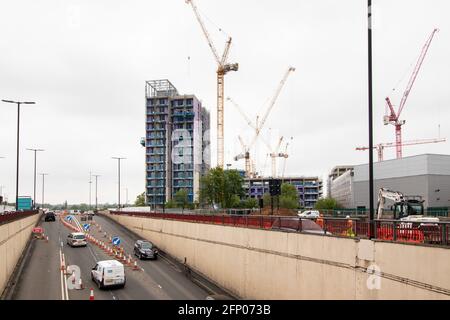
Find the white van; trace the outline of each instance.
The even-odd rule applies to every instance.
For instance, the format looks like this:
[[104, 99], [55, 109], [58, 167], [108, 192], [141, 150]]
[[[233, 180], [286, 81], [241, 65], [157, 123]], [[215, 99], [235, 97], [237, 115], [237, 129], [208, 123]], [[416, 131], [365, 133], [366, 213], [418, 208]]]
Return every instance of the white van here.
[[116, 260], [106, 260], [104, 261], [98, 261], [94, 268], [92, 268], [91, 275], [92, 280], [97, 283], [97, 284], [100, 289], [105, 287], [118, 286], [123, 288], [125, 286], [126, 280], [124, 269], [124, 265]]

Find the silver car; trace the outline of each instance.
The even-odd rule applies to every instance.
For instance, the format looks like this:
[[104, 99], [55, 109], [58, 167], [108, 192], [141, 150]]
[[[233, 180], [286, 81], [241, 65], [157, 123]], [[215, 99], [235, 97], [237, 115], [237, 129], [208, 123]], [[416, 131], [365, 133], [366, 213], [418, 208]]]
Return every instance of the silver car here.
[[87, 245], [87, 243], [86, 238], [84, 233], [79, 232], [75, 232], [68, 235], [67, 240], [67, 244], [72, 247], [88, 246]]

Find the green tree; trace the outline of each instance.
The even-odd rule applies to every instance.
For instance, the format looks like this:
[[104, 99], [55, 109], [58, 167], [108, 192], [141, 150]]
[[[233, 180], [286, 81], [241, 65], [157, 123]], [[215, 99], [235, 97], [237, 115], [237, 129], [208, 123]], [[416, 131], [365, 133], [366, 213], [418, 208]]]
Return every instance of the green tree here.
[[254, 198], [248, 198], [243, 201], [243, 208], [249, 209], [258, 208], [259, 206], [258, 200]]
[[216, 204], [223, 208], [230, 208], [236, 206], [239, 202], [239, 200], [244, 194], [242, 185], [244, 180], [237, 170], [227, 170], [225, 171], [221, 168], [217, 167], [217, 168], [212, 169], [204, 176], [201, 179], [199, 197], [201, 203], [206, 203], [212, 205]]
[[281, 193], [279, 201], [280, 201], [280, 207], [282, 208], [293, 209], [297, 209], [299, 205], [298, 198], [298, 193], [296, 188], [293, 184], [283, 183], [281, 186]]
[[[289, 209], [297, 209], [299, 206], [298, 195], [297, 190], [295, 186], [284, 182], [281, 186], [281, 194], [279, 197], [279, 207]], [[269, 193], [265, 193], [263, 196], [263, 200], [264, 206], [271, 206], [271, 197]], [[274, 200], [274, 207], [276, 207], [278, 199], [275, 195]]]
[[322, 198], [324, 199], [320, 199], [316, 202], [315, 209], [322, 210], [329, 210], [340, 209], [342, 208], [336, 200], [332, 198]]
[[175, 201], [171, 199], [172, 200], [167, 201], [165, 205], [166, 208], [170, 209], [172, 208], [176, 208], [177, 206], [177, 205]]
[[145, 192], [142, 193], [137, 196], [134, 204], [136, 205], [134, 206], [142, 207], [146, 205], [145, 196]]
[[263, 203], [264, 207], [270, 206], [271, 202], [271, 197], [269, 193], [265, 193], [263, 196]]
[[180, 189], [179, 192], [178, 190], [174, 196], [174, 200], [178, 207], [181, 207], [183, 212], [184, 212], [185, 207], [189, 204], [188, 191], [185, 189]]

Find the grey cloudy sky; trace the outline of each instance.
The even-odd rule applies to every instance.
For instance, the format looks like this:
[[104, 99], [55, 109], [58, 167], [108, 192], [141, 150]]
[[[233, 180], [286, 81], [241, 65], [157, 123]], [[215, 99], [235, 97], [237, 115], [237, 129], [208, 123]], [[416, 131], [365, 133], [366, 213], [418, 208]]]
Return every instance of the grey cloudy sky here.
[[[116, 202], [117, 164], [110, 156], [126, 156], [122, 169], [123, 198], [128, 187], [130, 203], [144, 188], [144, 150], [138, 143], [144, 133], [144, 80], [168, 78], [182, 93], [195, 93], [212, 112], [212, 160], [215, 164], [216, 65], [191, 8], [182, 0], [134, 0], [130, 1], [96, 0], [61, 1], [57, 0], [18, 0], [0, 2], [0, 99], [36, 100], [36, 106], [23, 107], [21, 139], [21, 195], [32, 195], [33, 154], [24, 148], [39, 147], [48, 150], [38, 155], [38, 170], [50, 173], [46, 180], [46, 199], [54, 203], [89, 202], [89, 171], [99, 174], [99, 202]], [[262, 112], [264, 103], [271, 97], [289, 64], [297, 68], [288, 81], [265, 126], [280, 135], [292, 138], [286, 170], [286, 175], [325, 175], [334, 165], [365, 163], [369, 154], [353, 150], [356, 146], [367, 145], [367, 32], [365, 0], [289, 0], [275, 1], [253, 0], [196, 0], [219, 51], [223, 50], [227, 33], [234, 38], [229, 61], [240, 63], [240, 70], [226, 76], [226, 93], [242, 106], [250, 117]], [[441, 137], [450, 138], [449, 124], [450, 26], [448, 0], [374, 0], [374, 98], [375, 142], [394, 142], [394, 127], [383, 125], [382, 119], [385, 109], [384, 98], [399, 81], [398, 92], [391, 97], [397, 102], [423, 45], [435, 26], [440, 29], [432, 45], [403, 114], [406, 124], [403, 128], [404, 140], [438, 137], [439, 124]], [[6, 104], [0, 104], [0, 157], [0, 183], [11, 200], [14, 196], [16, 107]], [[249, 140], [251, 134], [237, 111], [227, 103], [225, 119], [225, 150], [227, 162], [242, 168], [244, 163], [235, 163], [231, 158], [239, 151], [238, 132]], [[405, 156], [423, 153], [450, 153], [450, 144], [446, 143], [403, 148]], [[257, 161], [258, 169], [271, 173], [265, 150], [260, 152]], [[394, 158], [394, 149], [385, 150], [385, 158]], [[41, 188], [38, 184], [38, 202]]]

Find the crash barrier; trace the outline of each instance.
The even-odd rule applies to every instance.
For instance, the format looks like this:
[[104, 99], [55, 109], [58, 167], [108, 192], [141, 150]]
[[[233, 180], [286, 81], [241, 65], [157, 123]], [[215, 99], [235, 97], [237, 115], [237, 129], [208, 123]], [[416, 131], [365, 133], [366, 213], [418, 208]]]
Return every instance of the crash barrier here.
[[37, 211], [30, 211], [28, 212], [24, 212], [10, 213], [8, 219], [5, 219], [5, 216], [1, 216], [2, 222], [0, 225], [0, 295], [6, 291], [5, 289], [7, 286], [20, 258], [21, 257], [32, 234], [33, 229], [40, 217]]
[[143, 239], [148, 239], [164, 252], [180, 263], [187, 265], [186, 276], [192, 270], [237, 297], [244, 299], [319, 299], [450, 299], [450, 279], [448, 272], [450, 250], [446, 247], [436, 246], [414, 245], [388, 241], [373, 241], [366, 239], [332, 236], [322, 236], [301, 232], [272, 232], [262, 229], [237, 227], [208, 223], [192, 223], [173, 219], [153, 218], [123, 214], [111, 214], [102, 211], [100, 214], [117, 222]]
[[[111, 214], [143, 217], [181, 221], [199, 223], [204, 223], [228, 226], [290, 232], [304, 232], [334, 236], [366, 238], [370, 238], [370, 224], [367, 219], [353, 218], [345, 218], [323, 217], [312, 219], [316, 225], [304, 222], [310, 219], [289, 216], [287, 217], [276, 216], [232, 215], [210, 215], [138, 212], [114, 211], [110, 211]], [[450, 245], [450, 222], [424, 223], [410, 222], [406, 223], [395, 220], [376, 220], [373, 222], [374, 228], [374, 236], [371, 238], [387, 241], [437, 245], [442, 245], [446, 246]]]
[[0, 214], [0, 225], [6, 223], [8, 223], [16, 220], [25, 218], [39, 213], [39, 211], [37, 210], [29, 210], [27, 211], [14, 211]]

